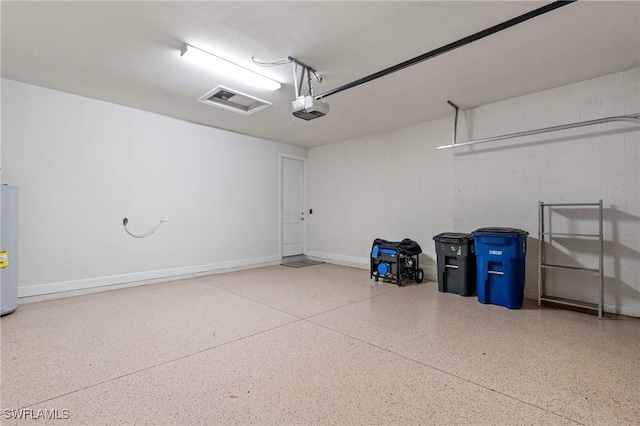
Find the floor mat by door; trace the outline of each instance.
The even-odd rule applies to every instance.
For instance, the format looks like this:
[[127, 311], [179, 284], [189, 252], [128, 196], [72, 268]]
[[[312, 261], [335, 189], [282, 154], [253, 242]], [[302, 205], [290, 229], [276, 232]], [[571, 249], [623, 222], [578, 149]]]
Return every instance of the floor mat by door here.
[[288, 262], [283, 262], [282, 265], [285, 266], [296, 268], [298, 268], [316, 265], [325, 263], [321, 261], [305, 260], [298, 260], [300, 261]]

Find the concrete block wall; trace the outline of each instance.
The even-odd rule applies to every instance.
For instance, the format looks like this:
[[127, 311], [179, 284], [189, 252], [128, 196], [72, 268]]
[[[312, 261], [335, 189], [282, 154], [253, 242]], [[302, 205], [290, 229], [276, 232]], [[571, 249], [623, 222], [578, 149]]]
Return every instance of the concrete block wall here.
[[372, 242], [376, 237], [397, 241], [406, 237], [417, 241], [424, 250], [419, 262], [427, 278], [436, 279], [435, 246], [431, 237], [441, 232], [452, 230], [452, 152], [438, 151], [437, 146], [450, 140], [450, 120], [442, 119], [310, 149], [309, 154], [307, 206], [315, 212], [308, 217], [308, 256], [330, 262], [368, 269]]
[[[563, 203], [603, 201], [605, 209], [605, 303], [607, 311], [640, 316], [640, 127], [625, 123], [611, 123], [456, 149], [453, 161], [455, 196], [453, 200], [454, 228], [458, 231], [471, 231], [482, 226], [506, 226], [526, 229], [530, 234], [527, 261], [526, 296], [535, 299], [537, 292], [537, 206], [539, 201]], [[611, 116], [640, 113], [640, 69], [636, 68], [590, 80], [523, 96], [472, 109], [461, 115], [459, 141], [479, 138]], [[596, 276], [587, 273], [558, 271], [549, 274], [549, 293], [593, 302], [597, 300]], [[597, 246], [593, 242], [564, 239], [555, 241], [549, 249], [552, 256], [559, 262], [590, 267], [597, 264]], [[559, 232], [597, 232], [597, 218], [592, 211], [571, 209], [553, 212], [553, 230]]]

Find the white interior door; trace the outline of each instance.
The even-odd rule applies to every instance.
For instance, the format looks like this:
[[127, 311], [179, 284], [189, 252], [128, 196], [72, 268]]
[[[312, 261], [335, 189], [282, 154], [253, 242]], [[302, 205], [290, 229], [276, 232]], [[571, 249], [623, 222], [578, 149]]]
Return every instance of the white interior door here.
[[282, 233], [282, 257], [304, 254], [305, 229], [304, 224], [305, 217], [304, 212], [304, 161], [287, 158], [282, 158]]

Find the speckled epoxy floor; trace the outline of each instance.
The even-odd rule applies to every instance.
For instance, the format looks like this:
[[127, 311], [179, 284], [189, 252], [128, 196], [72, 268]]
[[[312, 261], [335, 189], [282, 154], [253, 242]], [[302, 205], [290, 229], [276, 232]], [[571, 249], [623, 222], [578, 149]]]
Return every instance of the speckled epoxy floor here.
[[23, 424], [10, 416], [34, 417], [55, 414], [68, 420], [33, 420], [37, 424], [459, 424], [547, 424], [638, 425], [640, 417], [640, 320], [621, 317], [602, 320], [587, 314], [547, 308], [541, 310], [528, 302], [521, 311], [477, 303], [477, 299], [439, 293], [433, 281], [405, 287], [369, 280], [368, 271], [326, 264], [297, 269], [277, 266], [23, 305], [14, 313], [1, 319], [1, 424]]

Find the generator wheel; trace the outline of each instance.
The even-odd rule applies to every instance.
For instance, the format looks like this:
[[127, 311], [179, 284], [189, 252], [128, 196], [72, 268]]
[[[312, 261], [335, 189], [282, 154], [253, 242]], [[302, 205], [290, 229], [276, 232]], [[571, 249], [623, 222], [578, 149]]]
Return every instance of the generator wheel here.
[[416, 279], [416, 283], [421, 283], [423, 280], [424, 276], [424, 272], [422, 268], [418, 268], [416, 272], [416, 276], [415, 281]]

